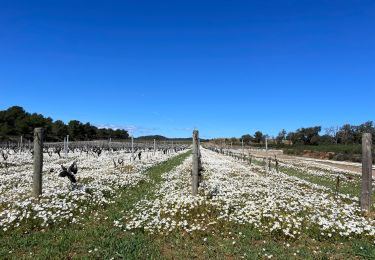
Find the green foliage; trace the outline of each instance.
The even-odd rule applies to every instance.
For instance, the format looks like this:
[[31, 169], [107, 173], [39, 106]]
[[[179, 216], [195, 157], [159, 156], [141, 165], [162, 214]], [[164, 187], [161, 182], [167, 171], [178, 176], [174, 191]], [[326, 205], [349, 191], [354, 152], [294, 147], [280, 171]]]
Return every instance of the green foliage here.
[[296, 130], [296, 132], [290, 132], [287, 137], [294, 144], [300, 144], [309, 145], [314, 144], [312, 145], [318, 144], [319, 140], [319, 132], [321, 131], [321, 127], [319, 126], [314, 126], [316, 127], [301, 128]]
[[152, 194], [154, 188], [156, 184], [162, 181], [161, 175], [166, 172], [170, 171], [185, 160], [192, 153], [188, 151], [148, 169], [145, 173], [150, 177], [151, 181], [147, 182], [143, 182], [134, 187], [121, 189], [116, 195], [115, 203], [106, 206], [98, 209], [94, 209], [86, 214], [83, 225], [68, 224], [63, 226], [53, 225], [42, 230], [31, 229], [25, 230], [16, 230], [0, 236], [0, 259], [109, 259], [113, 258], [118, 259], [162, 259], [162, 251], [155, 241], [155, 238], [140, 230], [130, 231], [124, 231], [114, 226], [113, 221], [119, 219], [123, 214], [123, 212], [128, 212], [136, 202], [143, 198], [147, 194]]
[[249, 144], [252, 140], [253, 139], [251, 135], [247, 134], [244, 135], [240, 138], [243, 140], [244, 144]]
[[375, 136], [375, 127], [372, 121], [368, 121], [364, 123], [357, 126], [346, 124], [341, 127], [331, 127], [326, 129], [326, 134], [321, 136], [319, 134], [321, 131], [321, 127], [319, 126], [298, 129], [294, 132], [288, 132], [286, 139], [290, 141], [294, 144], [314, 145], [323, 144], [360, 144], [362, 140], [362, 133], [371, 133], [374, 140]]
[[254, 136], [254, 140], [256, 143], [260, 143], [264, 138], [264, 136], [262, 132], [258, 131], [256, 132], [255, 132]]
[[155, 139], [157, 141], [164, 141], [168, 140], [168, 138], [164, 136], [158, 135], [149, 135], [147, 136], [141, 136], [136, 139], [141, 140], [146, 140], [153, 141]]
[[45, 130], [45, 141], [62, 141], [66, 135], [69, 135], [70, 140], [85, 140], [106, 139], [110, 138], [119, 139], [125, 139], [129, 137], [128, 132], [125, 130], [116, 129], [118, 130], [99, 128], [88, 123], [84, 124], [77, 120], [72, 120], [66, 125], [63, 121], [59, 120], [53, 121], [51, 117], [45, 118], [43, 115], [35, 113], [30, 114], [21, 107], [17, 106], [13, 106], [4, 111], [0, 111], [0, 140], [10, 140], [15, 139], [22, 135], [24, 138], [29, 140], [33, 138], [33, 131], [35, 127], [43, 127]]
[[276, 136], [276, 140], [277, 144], [281, 144], [284, 139], [285, 141], [287, 134], [287, 133], [285, 129], [282, 129], [279, 133], [277, 137]]
[[[362, 148], [360, 144], [323, 144], [316, 145], [297, 145], [291, 146], [275, 147], [278, 148], [283, 148], [283, 153], [285, 154], [301, 156], [307, 151], [311, 153], [320, 153], [318, 152], [325, 153], [332, 153], [331, 159], [339, 161], [346, 161], [361, 162]], [[373, 159], [375, 162], [375, 153], [373, 153]], [[375, 150], [375, 144], [372, 149]]]

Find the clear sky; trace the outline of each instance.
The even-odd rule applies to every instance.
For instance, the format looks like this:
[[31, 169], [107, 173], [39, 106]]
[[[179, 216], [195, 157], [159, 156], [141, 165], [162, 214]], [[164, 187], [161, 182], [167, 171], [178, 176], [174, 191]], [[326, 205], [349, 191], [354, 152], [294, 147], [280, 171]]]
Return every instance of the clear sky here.
[[375, 1], [294, 0], [264, 1], [217, 1], [192, 0], [186, 1], [67, 1], [24, 1], [10, 0], [0, 2], [0, 110], [19, 104], [30, 112], [37, 112], [66, 122], [75, 119], [101, 126], [110, 126], [130, 129], [134, 135], [160, 134], [175, 137], [189, 137], [193, 128], [199, 129], [202, 137], [239, 136], [259, 130], [274, 136], [283, 128], [289, 131], [302, 127], [320, 125], [324, 127], [347, 123], [356, 124], [375, 119]]

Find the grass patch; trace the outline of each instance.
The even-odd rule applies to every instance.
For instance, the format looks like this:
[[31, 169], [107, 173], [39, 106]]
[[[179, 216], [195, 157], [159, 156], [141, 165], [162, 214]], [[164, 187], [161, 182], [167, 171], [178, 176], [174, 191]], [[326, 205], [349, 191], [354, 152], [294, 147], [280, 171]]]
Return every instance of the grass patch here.
[[[303, 179], [309, 182], [323, 186], [331, 189], [334, 194], [336, 191], [336, 180], [331, 178], [326, 178], [322, 176], [315, 176], [302, 171], [290, 168], [284, 167], [279, 167], [280, 171], [290, 176], [299, 177], [297, 178]], [[360, 197], [361, 187], [361, 182], [360, 178], [355, 178], [349, 182], [341, 174], [340, 179], [340, 185], [338, 189], [338, 193], [347, 194], [353, 196]], [[372, 201], [375, 201], [375, 189], [372, 192]], [[375, 209], [372, 205], [372, 209], [375, 210]]]
[[[299, 170], [287, 167], [279, 166], [279, 171], [290, 176], [293, 176], [307, 181], [312, 183], [326, 187], [332, 190], [332, 194], [336, 192], [336, 179], [329, 178], [330, 173], [327, 172], [327, 176], [328, 177], [312, 175], [302, 170]], [[354, 177], [351, 175], [347, 175], [351, 177], [350, 182], [346, 176], [341, 174], [340, 177], [340, 182], [339, 186], [338, 193], [347, 194], [353, 196], [360, 197], [361, 187], [361, 182], [360, 175]], [[266, 162], [268, 166], [268, 161], [264, 161], [252, 158], [252, 164], [264, 167]], [[373, 189], [372, 194], [372, 201], [375, 201], [375, 189]], [[271, 168], [275, 167], [275, 163], [271, 163]], [[375, 208], [372, 205], [372, 209], [374, 212]], [[314, 170], [314, 167], [310, 168]]]
[[83, 225], [70, 224], [65, 227], [55, 226], [41, 230], [25, 231], [20, 228], [9, 233], [4, 233], [0, 238], [0, 259], [32, 258], [43, 259], [92, 258], [109, 259], [112, 257], [119, 259], [158, 259], [162, 258], [159, 248], [148, 235], [140, 231], [127, 232], [123, 231], [118, 228], [113, 226], [113, 221], [119, 218], [146, 194], [152, 193], [154, 185], [161, 181], [161, 174], [169, 171], [183, 162], [191, 153], [188, 152], [177, 156], [148, 169], [146, 173], [151, 178], [151, 182], [145, 182], [139, 183], [136, 187], [120, 190], [115, 203], [98, 210], [94, 210], [86, 214]]
[[[350, 144], [346, 145], [342, 144], [321, 144], [319, 145], [302, 145], [288, 146], [283, 148], [283, 152], [284, 154], [301, 156], [305, 154], [305, 152], [309, 152], [310, 154], [314, 154], [319, 155], [316, 153], [333, 153], [329, 156], [329, 159], [340, 161], [346, 161], [361, 162], [362, 146], [361, 144]], [[375, 163], [375, 154], [373, 154], [373, 160]], [[375, 151], [375, 144], [372, 150]]]
[[191, 234], [183, 233], [177, 230], [167, 236], [155, 236], [154, 241], [161, 249], [161, 257], [169, 259], [266, 259], [270, 256], [275, 259], [351, 259], [355, 258], [364, 259], [375, 259], [374, 247], [369, 241], [358, 239], [330, 239], [319, 241], [306, 235], [297, 240], [289, 240], [261, 232], [250, 225], [242, 225], [225, 222], [218, 224], [219, 228], [210, 231]]
[[[155, 185], [164, 180], [160, 176], [183, 162], [191, 154], [189, 152], [178, 156], [151, 168], [147, 172], [152, 181], [139, 183], [136, 187], [121, 190], [115, 204], [110, 205], [103, 209], [92, 211], [91, 214], [87, 214], [84, 225], [69, 225], [64, 228], [56, 226], [45, 230], [33, 231], [26, 233], [15, 231], [0, 237], [0, 259], [30, 258], [34, 259], [73, 259], [183, 259], [265, 259], [269, 256], [279, 259], [375, 259], [375, 253], [372, 241], [357, 238], [353, 239], [334, 238], [322, 240], [313, 239], [308, 233], [297, 240], [289, 239], [260, 231], [250, 224], [242, 225], [224, 221], [205, 231], [200, 231], [190, 234], [177, 229], [167, 235], [151, 235], [139, 229], [131, 231], [125, 231], [113, 226], [113, 221], [118, 219], [131, 209], [135, 203], [146, 196], [153, 197]], [[332, 185], [328, 180], [308, 179], [322, 185]], [[311, 178], [303, 173], [297, 171], [289, 173], [301, 178]], [[254, 164], [262, 165], [264, 162], [252, 159]], [[201, 208], [202, 213], [207, 209]], [[280, 169], [284, 172], [289, 169]]]

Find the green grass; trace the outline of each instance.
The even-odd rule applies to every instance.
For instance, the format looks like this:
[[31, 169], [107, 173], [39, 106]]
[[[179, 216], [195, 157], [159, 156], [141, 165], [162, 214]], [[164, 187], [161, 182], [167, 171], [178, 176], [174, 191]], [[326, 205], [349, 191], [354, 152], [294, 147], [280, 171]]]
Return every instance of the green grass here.
[[[313, 153], [320, 153], [318, 152], [328, 153], [328, 152], [332, 153], [329, 158], [334, 160], [341, 161], [346, 161], [361, 162], [362, 146], [359, 144], [350, 144], [346, 145], [342, 144], [322, 144], [318, 145], [302, 145], [288, 146], [284, 146], [283, 151], [284, 154], [295, 155], [303, 155], [306, 150]], [[373, 152], [373, 160], [375, 161], [375, 155]], [[373, 147], [373, 151], [375, 150], [375, 144]]]
[[[176, 230], [167, 236], [154, 236], [153, 240], [158, 246], [162, 252], [162, 256], [171, 259], [266, 259], [266, 254], [278, 259], [351, 259], [355, 258], [364, 259], [375, 259], [375, 254], [373, 245], [373, 241], [359, 238], [348, 239], [336, 237], [328, 238], [321, 237], [317, 240], [315, 234], [311, 234], [307, 232], [298, 239], [288, 239], [281, 235], [279, 236], [265, 232], [261, 232], [256, 228], [251, 225], [241, 225], [222, 221], [218, 223], [210, 229], [206, 231], [200, 231], [190, 234]], [[256, 165], [263, 165], [263, 161], [253, 160]], [[204, 207], [196, 213], [203, 212], [207, 216]], [[207, 238], [206, 242], [203, 238]]]
[[[51, 258], [58, 259], [71, 258], [90, 259], [94, 258], [107, 259], [112, 257], [126, 259], [158, 259], [162, 257], [158, 246], [153, 242], [151, 237], [142, 232], [125, 232], [113, 226], [113, 221], [118, 219], [124, 215], [135, 203], [147, 194], [151, 194], [156, 183], [160, 182], [162, 173], [170, 171], [190, 155], [190, 151], [151, 168], [147, 172], [152, 181], [150, 182], [141, 182], [138, 186], [120, 191], [120, 196], [116, 199], [116, 203], [110, 205], [103, 209], [94, 211], [89, 213], [85, 217], [84, 225], [69, 225], [63, 228], [57, 226], [42, 230], [31, 230], [25, 234], [21, 228], [10, 233], [4, 233], [0, 238], [0, 259], [33, 258], [44, 259]], [[98, 216], [93, 215], [98, 211]]]
[[[88, 213], [83, 226], [79, 225], [70, 225], [64, 228], [56, 227], [49, 228], [44, 231], [38, 230], [29, 231], [27, 234], [17, 231], [0, 236], [0, 259], [28, 258], [33, 259], [109, 259], [113, 257], [117, 259], [253, 259], [266, 259], [266, 254], [278, 259], [352, 259], [356, 257], [362, 259], [375, 259], [375, 252], [372, 242], [364, 239], [340, 239], [314, 240], [307, 234], [303, 234], [301, 238], [296, 240], [261, 232], [250, 225], [241, 225], [223, 221], [205, 231], [200, 231], [190, 234], [177, 229], [168, 235], [151, 235], [140, 229], [129, 231], [125, 231], [113, 226], [113, 222], [126, 214], [135, 203], [146, 196], [153, 197], [155, 186], [162, 181], [161, 174], [171, 170], [182, 162], [191, 152], [178, 156], [149, 169], [147, 173], [151, 177], [152, 182], [142, 182], [136, 187], [122, 190], [116, 203], [98, 211], [98, 216]], [[253, 162], [257, 164], [263, 163], [253, 158]]]
[[[290, 176], [294, 176], [312, 183], [320, 185], [328, 188], [332, 190], [332, 194], [336, 192], [336, 180], [328, 177], [318, 176], [309, 174], [301, 170], [280, 166], [279, 171], [286, 174]], [[359, 174], [358, 177], [350, 175], [352, 179], [349, 181], [346, 176], [340, 175], [340, 182], [339, 187], [337, 193], [347, 194], [353, 196], [360, 197], [361, 185], [360, 178]], [[264, 162], [262, 160], [258, 160], [253, 158], [252, 163], [259, 166], [264, 166]], [[372, 193], [372, 201], [375, 201], [375, 188]], [[271, 167], [273, 168], [276, 166], [273, 162]], [[371, 210], [375, 210], [374, 206]]]
[[[269, 234], [260, 232], [251, 225], [243, 225], [222, 222], [217, 224], [220, 228], [203, 232], [198, 232], [191, 235], [178, 231], [178, 230], [167, 236], [155, 236], [153, 241], [160, 249], [163, 257], [171, 259], [266, 259], [266, 255], [273, 255], [273, 258], [280, 259], [352, 259], [356, 256], [363, 259], [375, 259], [374, 247], [371, 242], [364, 239], [330, 239], [322, 240], [312, 239], [308, 234], [304, 234], [297, 240], [288, 240], [283, 237], [279, 237]], [[207, 238], [206, 242], [203, 238]]]
[[[280, 171], [290, 176], [294, 176], [303, 179], [312, 183], [320, 185], [331, 189], [333, 193], [336, 192], [336, 180], [331, 178], [326, 178], [321, 176], [317, 176], [309, 174], [300, 170], [284, 167], [279, 167]], [[360, 197], [361, 185], [360, 178], [355, 177], [349, 182], [347, 178], [341, 175], [340, 178], [340, 182], [339, 187], [337, 192], [339, 193], [346, 194], [358, 197]], [[372, 195], [372, 201], [375, 201], [375, 190], [373, 190]], [[375, 210], [375, 208], [372, 209]]]

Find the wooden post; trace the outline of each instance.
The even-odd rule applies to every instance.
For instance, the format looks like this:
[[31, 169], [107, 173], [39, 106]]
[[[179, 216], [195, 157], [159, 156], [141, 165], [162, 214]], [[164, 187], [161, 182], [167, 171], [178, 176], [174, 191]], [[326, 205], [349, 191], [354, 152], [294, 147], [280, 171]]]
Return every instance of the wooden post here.
[[363, 211], [370, 212], [371, 202], [372, 180], [372, 156], [371, 152], [372, 146], [372, 137], [370, 133], [363, 133], [362, 138], [362, 178], [361, 193], [360, 202], [361, 210]]
[[156, 149], [156, 140], [154, 138], [154, 155], [155, 157]]
[[198, 159], [199, 161], [199, 148], [198, 143], [199, 145], [198, 139], [199, 137], [198, 136], [199, 134], [197, 130], [194, 130], [193, 133], [193, 142], [192, 153], [193, 157], [192, 170], [192, 193], [194, 196], [198, 194], [198, 184], [199, 164]]
[[69, 135], [67, 135], [66, 144], [66, 148], [68, 154], [69, 151]]
[[33, 185], [32, 194], [35, 198], [42, 194], [42, 178], [43, 156], [43, 129], [41, 128], [35, 128], [34, 131], [34, 152], [33, 156], [34, 162]]
[[271, 171], [271, 159], [269, 156], [268, 161], [268, 170]]
[[263, 166], [267, 174], [268, 170], [266, 159], [267, 158], [263, 157]]
[[202, 170], [201, 157], [200, 144], [199, 133], [198, 136], [198, 141], [197, 145], [198, 149], [198, 168], [199, 184], [201, 181], [201, 174], [200, 174]]
[[242, 160], [244, 160], [244, 147], [243, 138], [242, 141]]
[[134, 158], [134, 139], [132, 135], [131, 140], [131, 159], [133, 162]]
[[340, 177], [338, 174], [336, 177], [336, 196], [337, 196], [339, 192], [340, 182]]
[[267, 152], [268, 150], [268, 144], [267, 137], [265, 137], [265, 148]]
[[66, 144], [66, 137], [64, 137], [64, 149], [65, 157], [67, 157], [67, 153]]
[[277, 174], [279, 171], [278, 164], [279, 166], [278, 159], [276, 158], [276, 154], [275, 156], [275, 166]]

